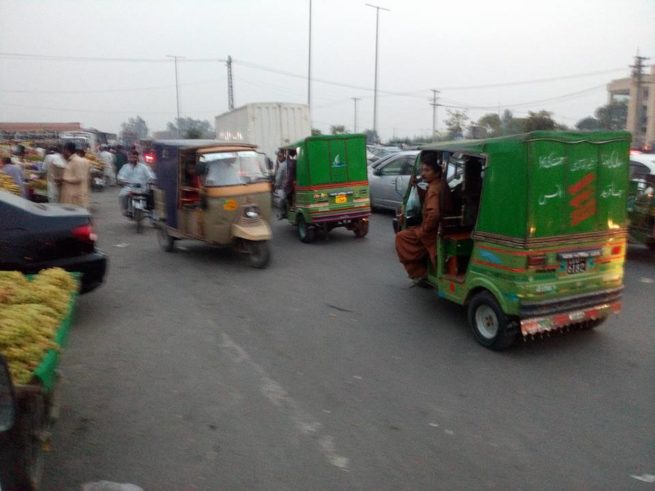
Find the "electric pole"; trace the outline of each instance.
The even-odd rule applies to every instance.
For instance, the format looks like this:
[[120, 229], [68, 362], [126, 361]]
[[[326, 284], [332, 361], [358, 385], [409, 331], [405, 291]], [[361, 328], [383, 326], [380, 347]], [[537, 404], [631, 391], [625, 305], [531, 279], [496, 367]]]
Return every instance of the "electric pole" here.
[[377, 131], [377, 109], [378, 87], [378, 61], [379, 29], [379, 16], [380, 10], [389, 11], [391, 10], [375, 5], [370, 4], [365, 4], [365, 5], [376, 9], [376, 31], [375, 54], [375, 66], [374, 89], [374, 97], [373, 120], [373, 129], [376, 140], [376, 143], [379, 143], [379, 137]]
[[430, 103], [433, 109], [432, 134], [433, 142], [436, 136], [437, 126], [437, 113], [439, 104], [438, 103], [438, 95], [440, 91], [435, 89], [431, 89], [433, 95], [432, 99]]
[[309, 110], [310, 118], [311, 123], [311, 65], [312, 43], [312, 0], [309, 0], [309, 29], [308, 52], [308, 75], [307, 98], [307, 102]]
[[636, 53], [634, 65], [629, 66], [633, 69], [632, 76], [636, 83], [636, 93], [635, 100], [636, 104], [635, 113], [635, 117], [636, 121], [633, 133], [634, 135], [634, 139], [639, 146], [643, 145], [642, 131], [642, 96], [643, 74], [644, 61], [648, 60], [650, 58], [640, 56], [638, 52]]
[[356, 133], [357, 131], [357, 103], [360, 99], [361, 98], [353, 97], [352, 99], [354, 103], [354, 128], [353, 132]]
[[179, 139], [181, 135], [179, 126], [180, 124], [180, 103], [179, 94], [178, 71], [178, 59], [182, 58], [184, 57], [172, 55], [166, 55], [174, 60], [175, 79], [176, 93], [176, 113], [177, 115], [176, 120], [177, 136]]
[[228, 108], [230, 111], [234, 110], [234, 98], [233, 87], [232, 64], [232, 60], [231, 56], [228, 56], [226, 65], [227, 65], [228, 89]]

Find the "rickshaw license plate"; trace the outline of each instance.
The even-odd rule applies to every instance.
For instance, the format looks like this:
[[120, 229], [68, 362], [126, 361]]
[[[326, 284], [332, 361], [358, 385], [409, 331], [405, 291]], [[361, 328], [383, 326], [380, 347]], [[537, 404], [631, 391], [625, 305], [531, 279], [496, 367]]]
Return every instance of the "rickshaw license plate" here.
[[568, 258], [567, 261], [567, 274], [573, 274], [582, 273], [586, 271], [587, 262], [587, 258]]
[[335, 203], [338, 204], [342, 204], [347, 203], [347, 196], [345, 195], [337, 195], [335, 198]]

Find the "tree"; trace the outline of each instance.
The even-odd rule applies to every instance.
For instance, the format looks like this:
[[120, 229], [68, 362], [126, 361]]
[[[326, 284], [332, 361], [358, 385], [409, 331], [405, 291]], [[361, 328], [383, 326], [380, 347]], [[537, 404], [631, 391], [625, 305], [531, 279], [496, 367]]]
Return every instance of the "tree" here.
[[171, 122], [167, 123], [167, 129], [172, 132], [179, 132], [180, 137], [191, 139], [199, 139], [205, 137], [214, 137], [213, 129], [208, 120], [199, 120], [191, 118], [176, 118], [175, 123]]
[[346, 133], [346, 129], [344, 125], [331, 125], [330, 130], [331, 134], [334, 135], [342, 134]]
[[463, 138], [465, 128], [466, 128], [469, 118], [465, 111], [455, 111], [447, 110], [449, 117], [445, 122], [448, 129], [448, 135], [449, 139]]
[[314, 136], [318, 135], [322, 135], [322, 131], [320, 129], [316, 128], [312, 128], [311, 131], [311, 135]]
[[627, 122], [627, 101], [614, 101], [604, 106], [600, 107], [595, 111], [595, 115], [599, 122], [601, 128], [609, 130], [622, 130], [626, 128]]
[[554, 130], [557, 128], [557, 124], [551, 117], [552, 113], [548, 111], [542, 110], [538, 112], [529, 111], [529, 116], [525, 119], [524, 124], [524, 131], [529, 132], [539, 130]]
[[486, 132], [489, 137], [496, 137], [502, 135], [502, 128], [503, 124], [500, 117], [495, 113], [489, 113], [482, 116], [477, 122], [477, 126], [482, 127]]
[[593, 117], [589, 116], [582, 119], [576, 123], [576, 128], [579, 130], [588, 131], [593, 130], [597, 130], [601, 128], [599, 120]]
[[131, 145], [138, 140], [147, 138], [149, 131], [146, 122], [138, 115], [134, 118], [130, 118], [121, 124], [120, 139], [127, 145]]

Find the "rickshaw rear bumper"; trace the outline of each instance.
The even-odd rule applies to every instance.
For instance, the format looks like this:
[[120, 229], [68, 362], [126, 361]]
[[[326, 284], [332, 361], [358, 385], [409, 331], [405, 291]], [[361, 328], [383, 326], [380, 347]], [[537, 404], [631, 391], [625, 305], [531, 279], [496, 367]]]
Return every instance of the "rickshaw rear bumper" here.
[[311, 215], [312, 222], [315, 223], [343, 222], [367, 218], [370, 216], [370, 209], [366, 209], [361, 211], [342, 213], [332, 213], [328, 215], [321, 215], [319, 216]]
[[524, 336], [557, 330], [570, 325], [601, 319], [620, 312], [622, 305], [621, 299], [623, 287], [615, 289], [553, 301], [522, 304], [520, 308], [520, 322], [521, 332]]

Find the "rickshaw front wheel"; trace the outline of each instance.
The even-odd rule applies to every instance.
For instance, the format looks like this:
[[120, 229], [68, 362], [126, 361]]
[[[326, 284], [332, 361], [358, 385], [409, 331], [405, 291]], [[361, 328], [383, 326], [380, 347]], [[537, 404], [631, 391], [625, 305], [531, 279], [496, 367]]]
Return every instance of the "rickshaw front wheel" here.
[[297, 219], [298, 235], [300, 240], [304, 243], [310, 243], [314, 241], [316, 237], [316, 231], [315, 227], [307, 224], [302, 214], [300, 214]]
[[165, 223], [161, 223], [158, 228], [158, 241], [161, 248], [166, 252], [173, 252], [175, 248], [175, 239], [169, 235], [167, 231], [167, 227]]
[[254, 241], [249, 243], [248, 247], [249, 251], [249, 261], [251, 266], [255, 268], [263, 269], [269, 264], [271, 255], [269, 246], [267, 241]]
[[505, 349], [512, 345], [516, 339], [518, 331], [514, 322], [507, 317], [493, 295], [487, 291], [483, 291], [476, 294], [471, 300], [468, 305], [468, 319], [470, 326], [477, 341], [482, 345], [493, 350], [500, 350]]

